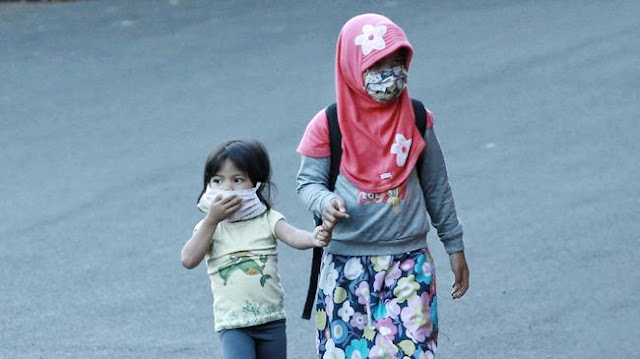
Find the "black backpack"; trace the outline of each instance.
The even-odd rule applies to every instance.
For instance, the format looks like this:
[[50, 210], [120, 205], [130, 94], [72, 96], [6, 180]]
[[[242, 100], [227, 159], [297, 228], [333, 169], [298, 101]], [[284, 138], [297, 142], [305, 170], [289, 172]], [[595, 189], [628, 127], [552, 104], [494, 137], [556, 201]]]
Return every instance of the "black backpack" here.
[[[341, 133], [338, 121], [337, 110], [337, 105], [334, 103], [325, 109], [329, 127], [331, 158], [329, 178], [328, 181], [328, 189], [333, 191], [339, 170], [342, 151], [341, 142]], [[323, 248], [313, 248], [313, 252], [310, 276], [308, 290], [302, 316], [303, 319], [310, 319], [310, 317], [315, 298], [319, 273], [323, 255]], [[415, 120], [416, 126], [424, 138], [427, 123], [426, 118], [426, 110], [423, 104], [419, 100], [412, 99], [412, 103], [415, 116]], [[422, 153], [420, 158], [417, 163], [418, 176], [421, 173], [422, 157]], [[314, 217], [316, 225], [320, 225], [322, 222], [321, 218]]]

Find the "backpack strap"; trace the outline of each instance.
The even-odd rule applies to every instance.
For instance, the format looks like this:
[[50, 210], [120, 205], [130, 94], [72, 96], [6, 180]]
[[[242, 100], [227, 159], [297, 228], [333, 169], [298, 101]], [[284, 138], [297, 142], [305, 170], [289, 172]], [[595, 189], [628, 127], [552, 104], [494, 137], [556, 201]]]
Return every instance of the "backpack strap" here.
[[[330, 169], [328, 181], [328, 189], [332, 191], [335, 189], [335, 185], [339, 171], [341, 157], [342, 153], [341, 138], [341, 133], [338, 121], [337, 110], [337, 105], [334, 103], [325, 109], [328, 124], [331, 155], [330, 156]], [[310, 276], [308, 289], [302, 316], [303, 319], [310, 319], [311, 313], [315, 299], [318, 281], [323, 254], [323, 249], [318, 247], [314, 247], [313, 252]], [[427, 124], [425, 107], [420, 101], [412, 99], [412, 103], [415, 117], [416, 126], [424, 138]], [[421, 178], [421, 173], [423, 153], [421, 153], [420, 158], [417, 163], [416, 168], [419, 178]], [[321, 218], [314, 217], [316, 226], [322, 223]]]
[[327, 120], [328, 118], [331, 155], [331, 160], [329, 177], [328, 182], [328, 189], [332, 191], [335, 189], [335, 185], [339, 171], [342, 153], [341, 138], [341, 132], [338, 121], [337, 108], [337, 104], [335, 102], [326, 109]]
[[[339, 172], [340, 161], [342, 152], [341, 141], [341, 134], [337, 116], [337, 105], [334, 103], [325, 109], [325, 111], [328, 122], [330, 145], [331, 152], [330, 159], [330, 169], [328, 181], [328, 189], [333, 191], [335, 187], [335, 183]], [[309, 320], [315, 299], [318, 281], [323, 254], [323, 248], [314, 246], [313, 251], [310, 276], [308, 289], [303, 311], [302, 318]], [[322, 224], [322, 219], [314, 216], [316, 226]]]
[[[418, 100], [412, 99], [412, 103], [415, 117], [415, 124], [424, 139], [424, 137], [427, 125], [427, 115], [426, 110], [423, 104]], [[416, 164], [416, 169], [418, 177], [421, 183], [422, 166], [424, 155], [424, 150], [420, 155], [420, 156]]]

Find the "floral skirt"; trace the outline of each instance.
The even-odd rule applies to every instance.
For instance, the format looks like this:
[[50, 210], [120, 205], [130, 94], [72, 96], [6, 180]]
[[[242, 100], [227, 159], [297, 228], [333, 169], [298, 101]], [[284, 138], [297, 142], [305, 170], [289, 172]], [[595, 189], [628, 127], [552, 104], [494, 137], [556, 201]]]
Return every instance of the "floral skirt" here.
[[324, 259], [318, 287], [316, 306], [316, 317], [318, 333], [317, 348], [318, 358], [376, 359], [383, 358], [435, 358], [438, 329], [435, 266], [427, 248], [403, 254], [375, 256], [346, 256], [327, 254]]

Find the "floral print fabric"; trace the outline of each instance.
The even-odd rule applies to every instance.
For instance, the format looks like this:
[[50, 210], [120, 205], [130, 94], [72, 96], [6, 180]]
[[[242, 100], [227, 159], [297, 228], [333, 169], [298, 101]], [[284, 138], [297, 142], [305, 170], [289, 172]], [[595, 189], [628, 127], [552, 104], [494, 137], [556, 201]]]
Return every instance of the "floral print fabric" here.
[[401, 358], [422, 359], [435, 357], [438, 329], [435, 268], [427, 248], [403, 254], [376, 256], [346, 256], [327, 254], [324, 260], [317, 294], [316, 315], [318, 333], [317, 344], [318, 359], [364, 359]]
[[383, 37], [387, 30], [387, 27], [383, 25], [377, 26], [375, 27], [369, 24], [367, 24], [362, 27], [362, 34], [355, 37], [354, 41], [355, 45], [360, 46], [362, 51], [363, 55], [367, 55], [374, 50], [381, 50], [385, 48], [386, 44]]

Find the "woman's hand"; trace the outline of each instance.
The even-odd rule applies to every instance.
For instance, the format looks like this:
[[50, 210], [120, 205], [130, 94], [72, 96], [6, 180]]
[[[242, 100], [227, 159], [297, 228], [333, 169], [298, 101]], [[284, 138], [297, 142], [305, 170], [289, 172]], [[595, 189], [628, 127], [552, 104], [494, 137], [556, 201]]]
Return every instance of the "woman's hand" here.
[[457, 299], [462, 297], [468, 289], [469, 285], [469, 271], [463, 250], [459, 252], [452, 253], [449, 255], [450, 265], [455, 277], [454, 281], [452, 285], [452, 290], [451, 294], [453, 299]]
[[346, 205], [345, 201], [342, 197], [336, 196], [326, 203], [323, 212], [322, 217], [323, 227], [328, 231], [332, 231], [333, 227], [341, 220], [350, 218], [346, 210]]
[[224, 197], [224, 198], [220, 195], [218, 195], [211, 204], [208, 211], [205, 221], [210, 222], [208, 223], [216, 224], [222, 221], [241, 208], [241, 199], [235, 195]]

